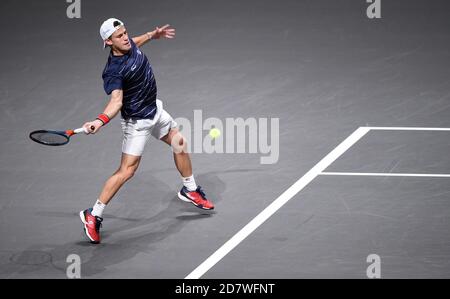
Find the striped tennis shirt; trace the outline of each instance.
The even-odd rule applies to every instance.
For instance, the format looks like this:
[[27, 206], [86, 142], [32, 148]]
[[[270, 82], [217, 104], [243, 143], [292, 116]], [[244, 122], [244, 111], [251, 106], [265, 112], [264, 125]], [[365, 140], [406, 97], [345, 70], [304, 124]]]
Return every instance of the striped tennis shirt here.
[[123, 90], [123, 105], [121, 109], [122, 118], [126, 119], [153, 119], [157, 109], [156, 104], [157, 91], [156, 82], [150, 62], [144, 55], [130, 37], [131, 48], [124, 56], [114, 56], [111, 50], [102, 75], [104, 83], [104, 89], [107, 94], [111, 94], [114, 90], [119, 89]]

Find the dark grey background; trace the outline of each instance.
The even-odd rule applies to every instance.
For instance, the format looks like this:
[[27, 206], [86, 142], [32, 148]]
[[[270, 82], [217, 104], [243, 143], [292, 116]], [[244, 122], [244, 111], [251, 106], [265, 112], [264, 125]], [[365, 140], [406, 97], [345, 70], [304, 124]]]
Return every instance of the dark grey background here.
[[[82, 278], [183, 278], [290, 186], [359, 126], [450, 127], [450, 22], [448, 1], [382, 0], [382, 19], [368, 20], [365, 0], [255, 1], [193, 1], [81, 1], [81, 19], [69, 19], [66, 15], [67, 1], [0, 1], [1, 54], [0, 91], [2, 139], [0, 161], [0, 278], [65, 278], [68, 254], [78, 254], [82, 260]], [[207, 273], [206, 278], [366, 278], [367, 255], [374, 253], [381, 257], [383, 278], [450, 278], [450, 221], [449, 180], [444, 178], [322, 177], [316, 179]], [[151, 42], [143, 48], [153, 64], [161, 98], [172, 116], [193, 119], [193, 109], [202, 109], [204, 117], [280, 118], [280, 158], [277, 164], [261, 165], [258, 154], [193, 154], [195, 177], [216, 205], [215, 212], [206, 214], [178, 200], [175, 195], [181, 185], [169, 148], [154, 140], [149, 141], [138, 173], [118, 194], [106, 210], [102, 245], [92, 246], [83, 237], [77, 211], [92, 206], [106, 178], [118, 167], [121, 150], [121, 129], [117, 118], [96, 136], [77, 136], [65, 147], [49, 148], [31, 142], [26, 135], [36, 128], [64, 129], [78, 127], [101, 112], [108, 100], [102, 89], [101, 75], [108, 53], [103, 50], [98, 31], [102, 20], [112, 16], [122, 19], [131, 35], [139, 35], [167, 22], [177, 29], [176, 39]], [[327, 171], [450, 173], [448, 153], [450, 132], [380, 132], [370, 132]]]

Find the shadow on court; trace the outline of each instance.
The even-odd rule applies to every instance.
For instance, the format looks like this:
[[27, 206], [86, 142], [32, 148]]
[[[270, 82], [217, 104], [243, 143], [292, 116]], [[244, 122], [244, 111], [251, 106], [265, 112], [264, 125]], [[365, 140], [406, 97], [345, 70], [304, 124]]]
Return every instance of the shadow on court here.
[[[71, 254], [78, 254], [81, 259], [81, 277], [89, 277], [101, 274], [112, 265], [121, 264], [133, 259], [133, 264], [140, 261], [134, 259], [141, 253], [150, 254], [161, 246], [161, 241], [178, 234], [188, 222], [194, 222], [212, 217], [218, 212], [201, 210], [190, 204], [179, 200], [175, 191], [166, 192], [171, 188], [152, 176], [145, 188], [152, 191], [152, 194], [165, 194], [159, 200], [163, 208], [157, 211], [149, 218], [141, 217], [128, 217], [126, 211], [119, 214], [105, 214], [102, 231], [102, 243], [97, 245], [90, 244], [84, 235], [80, 235], [80, 239], [74, 240], [62, 245], [53, 247], [42, 244], [38, 244], [23, 251], [15, 253], [11, 251], [2, 253], [2, 267], [6, 267], [4, 273], [9, 273], [7, 277], [38, 277], [42, 274], [46, 277], [65, 277], [67, 268], [69, 264], [65, 259]], [[219, 203], [222, 199], [221, 194], [225, 188], [225, 184], [214, 174], [198, 174], [198, 181], [203, 183], [209, 194], [214, 194], [214, 202]], [[79, 217], [77, 212], [40, 212], [35, 212], [41, 216], [66, 218]], [[140, 202], [130, 203], [128, 210], [132, 211], [139, 209]], [[168, 252], [175, 250], [172, 248], [166, 248]], [[182, 250], [182, 242], [177, 249]], [[79, 227], [81, 232], [82, 226], [80, 221]], [[52, 267], [55, 271], [49, 271]], [[147, 212], [152, 214], [152, 210]], [[149, 269], [153, 268], [149, 264]], [[128, 275], [132, 275], [131, 271]]]

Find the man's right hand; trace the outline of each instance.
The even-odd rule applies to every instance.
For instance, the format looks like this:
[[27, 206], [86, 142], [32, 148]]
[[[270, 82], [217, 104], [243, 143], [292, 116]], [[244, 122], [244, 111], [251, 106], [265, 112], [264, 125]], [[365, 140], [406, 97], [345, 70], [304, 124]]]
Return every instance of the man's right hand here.
[[[90, 122], [86, 122], [83, 126], [88, 133], [89, 134], [94, 134], [99, 131], [100, 127], [102, 127], [103, 123], [99, 120], [97, 119], [95, 120]], [[94, 127], [94, 129], [90, 128], [93, 127]]]

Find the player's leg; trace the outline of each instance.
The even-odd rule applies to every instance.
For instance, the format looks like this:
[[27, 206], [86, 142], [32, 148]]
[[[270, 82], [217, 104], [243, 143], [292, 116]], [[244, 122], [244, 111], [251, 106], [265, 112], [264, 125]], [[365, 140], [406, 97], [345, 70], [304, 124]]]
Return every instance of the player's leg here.
[[100, 227], [103, 220], [102, 215], [106, 206], [116, 193], [123, 185], [127, 181], [134, 175], [139, 165], [141, 157], [122, 153], [122, 156], [120, 166], [114, 174], [106, 181], [99, 197], [93, 207], [80, 212], [80, 217], [84, 225], [84, 230], [87, 237], [89, 238], [91, 242], [96, 244], [100, 243]]
[[173, 148], [173, 153], [175, 164], [183, 180], [183, 187], [178, 194], [178, 196], [181, 200], [192, 203], [198, 207], [207, 210], [214, 209], [214, 205], [206, 197], [201, 187], [196, 185], [196, 184], [192, 170], [192, 165], [189, 153], [187, 151], [187, 144], [185, 139], [178, 130], [177, 128], [171, 127], [166, 135], [165, 135], [159, 139]]
[[117, 192], [125, 183], [127, 181], [132, 178], [139, 165], [144, 148], [151, 130], [143, 129], [145, 122], [122, 121], [122, 127], [124, 135], [122, 150], [122, 156], [120, 165], [116, 172], [106, 181], [99, 197], [92, 208], [80, 212], [80, 217], [84, 225], [85, 233], [92, 243], [100, 243], [100, 234], [99, 230], [103, 219], [102, 217], [104, 209]]
[[99, 201], [105, 205], [107, 205], [116, 193], [123, 185], [127, 181], [132, 178], [138, 168], [142, 156], [135, 156], [123, 153], [122, 152], [122, 156], [120, 166], [114, 174], [106, 181], [99, 197]]
[[168, 134], [159, 139], [164, 142], [170, 146], [172, 146], [172, 142], [177, 142], [178, 150], [174, 150], [173, 157], [174, 155], [174, 161], [176, 166], [182, 177], [186, 178], [192, 176], [192, 165], [189, 153], [187, 151], [187, 145], [185, 140], [177, 128], [171, 128]]

